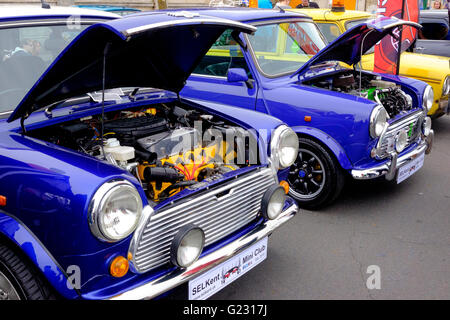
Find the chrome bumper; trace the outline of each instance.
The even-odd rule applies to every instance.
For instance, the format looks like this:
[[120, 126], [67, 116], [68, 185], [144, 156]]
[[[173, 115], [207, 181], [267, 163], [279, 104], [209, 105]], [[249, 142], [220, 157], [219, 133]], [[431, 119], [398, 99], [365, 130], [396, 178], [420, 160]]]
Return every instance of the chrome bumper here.
[[158, 296], [198, 276], [230, 258], [249, 247], [258, 241], [270, 235], [273, 231], [293, 217], [298, 211], [297, 204], [293, 204], [283, 211], [277, 219], [267, 221], [250, 232], [225, 246], [201, 258], [187, 269], [177, 270], [145, 284], [110, 298], [110, 300], [133, 300], [150, 299]]
[[381, 165], [366, 169], [362, 170], [352, 170], [351, 174], [354, 179], [361, 180], [373, 179], [378, 177], [385, 176], [386, 180], [393, 180], [395, 177], [398, 168], [402, 166], [421, 155], [423, 153], [429, 154], [431, 152], [434, 136], [434, 132], [432, 129], [430, 133], [426, 138], [422, 140], [417, 148], [413, 150], [406, 154], [399, 157], [397, 153], [393, 153], [390, 160], [385, 163]]

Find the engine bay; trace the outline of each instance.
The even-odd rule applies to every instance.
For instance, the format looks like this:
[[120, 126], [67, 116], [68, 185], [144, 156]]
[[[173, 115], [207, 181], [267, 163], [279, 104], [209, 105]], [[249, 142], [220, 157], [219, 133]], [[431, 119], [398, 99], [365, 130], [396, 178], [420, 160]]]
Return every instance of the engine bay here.
[[29, 136], [80, 152], [119, 167], [133, 174], [140, 182], [150, 201], [157, 203], [171, 197], [186, 188], [194, 188], [200, 182], [218, 179], [223, 174], [255, 163], [256, 156], [251, 151], [250, 145], [252, 137], [246, 130], [224, 121], [220, 118], [179, 104], [169, 103], [105, 113], [103, 120], [100, 114], [28, 132]]
[[353, 70], [341, 70], [340, 72], [321, 76], [304, 82], [303, 84], [309, 85], [333, 91], [340, 92], [363, 97], [376, 102], [384, 107], [391, 118], [392, 118], [404, 111], [412, 110], [412, 97], [408, 94], [404, 92], [400, 86], [393, 82], [382, 80], [381, 77], [365, 73], [360, 73]]

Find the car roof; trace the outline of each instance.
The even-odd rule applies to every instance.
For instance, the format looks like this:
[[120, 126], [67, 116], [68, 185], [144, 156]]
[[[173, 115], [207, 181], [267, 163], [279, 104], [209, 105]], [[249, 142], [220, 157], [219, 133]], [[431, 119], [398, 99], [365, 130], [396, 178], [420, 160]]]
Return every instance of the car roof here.
[[362, 11], [350, 10], [346, 10], [342, 12], [333, 11], [329, 9], [288, 9], [291, 11], [305, 14], [312, 17], [315, 20], [324, 20], [331, 21], [361, 19], [368, 18], [372, 16], [372, 14], [367, 12]]
[[[189, 8], [183, 9], [183, 11], [196, 12], [201, 12], [202, 15], [206, 15], [221, 18], [228, 19], [240, 22], [249, 22], [268, 19], [272, 20], [274, 19], [297, 18], [303, 18], [310, 19], [310, 17], [305, 15], [301, 13], [297, 13], [288, 11], [283, 11], [276, 9], [264, 9], [241, 7], [201, 7], [199, 8]], [[162, 12], [160, 11], [149, 11], [147, 12], [137, 13], [137, 15], [153, 14], [156, 12]], [[162, 11], [180, 11], [180, 9], [172, 10], [168, 9]]]
[[119, 18], [120, 16], [113, 13], [81, 8], [73, 7], [51, 6], [51, 9], [45, 9], [38, 5], [2, 5], [0, 8], [0, 20], [5, 20], [21, 18], [27, 19], [31, 18], [40, 17], [48, 17], [75, 16], [105, 18]]

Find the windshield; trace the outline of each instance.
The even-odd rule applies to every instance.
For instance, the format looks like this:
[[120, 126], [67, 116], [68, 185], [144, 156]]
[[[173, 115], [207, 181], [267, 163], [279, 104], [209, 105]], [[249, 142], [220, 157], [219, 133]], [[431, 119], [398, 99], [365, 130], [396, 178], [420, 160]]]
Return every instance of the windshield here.
[[248, 36], [257, 64], [262, 72], [266, 75], [272, 77], [295, 72], [306, 62], [320, 50], [326, 46], [325, 40], [313, 22], [290, 22], [288, 23], [281, 23], [265, 25], [259, 25], [257, 30], [254, 35]]
[[44, 26], [24, 27], [0, 29], [0, 117], [4, 117], [9, 113], [14, 110], [26, 94], [43, 73], [66, 46], [71, 41], [84, 29], [88, 26], [84, 25], [54, 25], [52, 26]]

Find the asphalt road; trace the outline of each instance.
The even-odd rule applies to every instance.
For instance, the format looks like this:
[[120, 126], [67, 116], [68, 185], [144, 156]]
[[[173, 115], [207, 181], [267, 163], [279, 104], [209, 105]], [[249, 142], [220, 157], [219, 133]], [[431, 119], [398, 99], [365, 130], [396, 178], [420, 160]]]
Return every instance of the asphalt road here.
[[[450, 299], [450, 117], [446, 116], [433, 122], [435, 141], [432, 153], [426, 157], [424, 167], [414, 175], [399, 185], [390, 184], [383, 181], [353, 182], [347, 184], [340, 198], [331, 207], [315, 212], [304, 210], [270, 237], [268, 259], [215, 295], [210, 299], [282, 299], [286, 300], [309, 299]], [[380, 271], [380, 289], [367, 289], [366, 282], [373, 272], [367, 273], [367, 268], [372, 265], [378, 266]]]

